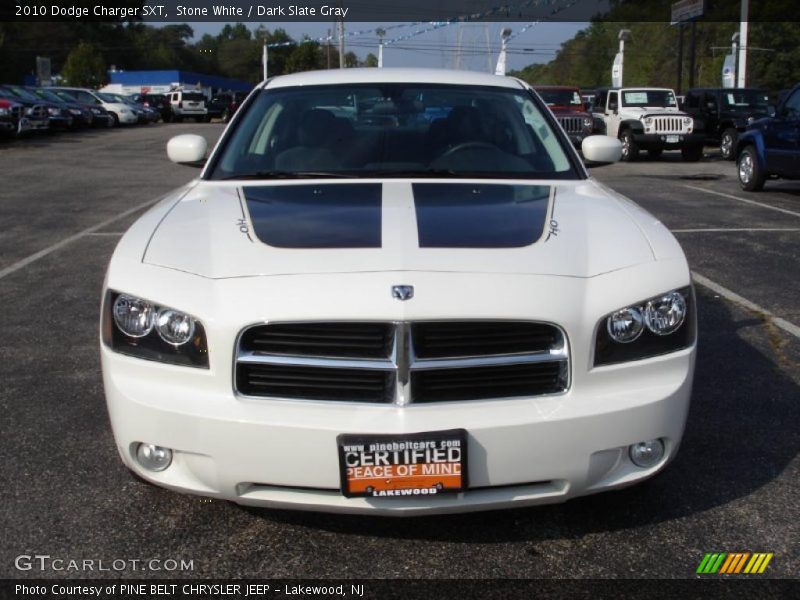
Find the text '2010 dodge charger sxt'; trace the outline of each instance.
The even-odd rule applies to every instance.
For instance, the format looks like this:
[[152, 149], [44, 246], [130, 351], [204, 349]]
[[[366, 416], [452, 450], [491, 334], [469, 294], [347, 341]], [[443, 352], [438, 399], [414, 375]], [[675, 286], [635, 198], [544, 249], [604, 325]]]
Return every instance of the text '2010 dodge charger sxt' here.
[[[353, 69], [296, 74], [267, 80], [250, 95], [207, 160], [204, 138], [187, 134], [171, 139], [167, 150], [174, 162], [203, 165], [201, 177], [169, 195], [138, 220], [122, 238], [110, 262], [103, 295], [101, 343], [105, 391], [116, 443], [123, 462], [143, 479], [171, 489], [253, 505], [327, 511], [400, 515], [455, 512], [550, 503], [634, 483], [654, 475], [675, 456], [683, 433], [690, 398], [696, 347], [696, 314], [689, 269], [679, 244], [664, 226], [638, 206], [592, 179], [552, 114], [528, 84], [512, 78], [439, 70]], [[619, 160], [619, 141], [594, 135], [583, 142], [584, 160], [599, 163]]]

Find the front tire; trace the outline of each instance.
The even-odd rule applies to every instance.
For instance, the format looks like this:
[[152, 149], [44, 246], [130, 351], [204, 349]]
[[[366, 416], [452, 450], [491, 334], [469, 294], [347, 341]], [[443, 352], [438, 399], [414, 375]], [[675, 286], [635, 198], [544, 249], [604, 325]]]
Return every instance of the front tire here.
[[120, 124], [119, 118], [116, 113], [111, 112], [108, 114], [110, 114], [112, 121], [111, 127], [118, 127]]
[[624, 131], [620, 136], [620, 140], [622, 143], [622, 153], [621, 160], [627, 162], [633, 162], [638, 160], [639, 153], [639, 149], [633, 137], [633, 134], [629, 131]]
[[746, 146], [739, 154], [737, 161], [737, 171], [740, 184], [743, 189], [747, 191], [758, 191], [763, 188], [766, 177], [758, 162], [756, 152], [753, 146]]
[[720, 147], [721, 155], [724, 160], [734, 160], [735, 157], [734, 152], [737, 136], [737, 131], [732, 128], [728, 128], [723, 133], [721, 137]]
[[702, 158], [703, 154], [703, 146], [692, 146], [681, 149], [682, 159], [687, 162], [697, 162]]

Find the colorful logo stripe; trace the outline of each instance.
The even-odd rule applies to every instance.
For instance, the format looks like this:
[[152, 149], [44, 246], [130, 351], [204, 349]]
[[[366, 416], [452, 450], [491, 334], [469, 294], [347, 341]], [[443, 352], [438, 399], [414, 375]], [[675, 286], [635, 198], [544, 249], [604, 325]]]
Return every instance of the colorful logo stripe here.
[[764, 572], [773, 557], [773, 553], [745, 553], [706, 553], [696, 571], [697, 574], [760, 574]]

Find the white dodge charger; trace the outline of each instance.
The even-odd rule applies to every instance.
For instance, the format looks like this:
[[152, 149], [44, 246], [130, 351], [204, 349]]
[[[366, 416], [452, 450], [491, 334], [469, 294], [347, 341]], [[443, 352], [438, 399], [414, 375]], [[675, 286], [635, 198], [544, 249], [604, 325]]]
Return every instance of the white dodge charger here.
[[[252, 505], [326, 511], [402, 515], [479, 510], [557, 502], [642, 481], [660, 471], [678, 451], [690, 400], [696, 345], [696, 310], [687, 262], [677, 241], [655, 217], [591, 178], [557, 121], [533, 90], [520, 80], [474, 73], [400, 69], [351, 69], [297, 74], [270, 79], [252, 92], [207, 159], [205, 139], [187, 134], [171, 139], [167, 149], [172, 161], [203, 167], [198, 179], [166, 196], [126, 232], [110, 261], [103, 295], [101, 345], [105, 391], [116, 443], [123, 462], [140, 477], [170, 489]], [[583, 142], [583, 159], [596, 164], [619, 160], [619, 142], [596, 135]]]

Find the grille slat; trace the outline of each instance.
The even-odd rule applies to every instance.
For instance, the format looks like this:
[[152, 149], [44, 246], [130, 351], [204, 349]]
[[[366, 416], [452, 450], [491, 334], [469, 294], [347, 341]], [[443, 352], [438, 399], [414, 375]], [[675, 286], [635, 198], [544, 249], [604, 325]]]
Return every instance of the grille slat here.
[[499, 398], [535, 396], [563, 390], [560, 365], [553, 368], [550, 363], [531, 365], [521, 365], [513, 367], [483, 367], [470, 369], [468, 378], [457, 370], [423, 371], [412, 374], [411, 385], [414, 402], [421, 403], [448, 401], [464, 401], [484, 398], [487, 392], [491, 392], [492, 397]]
[[582, 132], [583, 128], [583, 117], [556, 117], [563, 128], [567, 133], [578, 133]]
[[240, 348], [245, 351], [302, 356], [321, 356], [335, 358], [385, 358], [389, 352], [393, 331], [391, 325], [386, 323], [312, 323], [284, 324], [270, 324], [254, 327], [245, 332], [240, 343]]
[[[401, 397], [407, 402], [422, 403], [536, 396], [567, 390], [569, 369], [566, 338], [559, 328], [549, 324], [520, 321], [477, 321], [425, 321], [408, 323], [276, 323], [256, 326], [244, 331], [240, 338], [236, 371], [236, 389], [247, 396], [377, 403], [390, 403]], [[409, 381], [410, 394], [398, 394], [398, 380]]]

